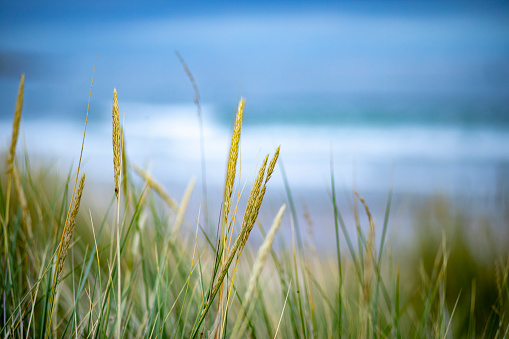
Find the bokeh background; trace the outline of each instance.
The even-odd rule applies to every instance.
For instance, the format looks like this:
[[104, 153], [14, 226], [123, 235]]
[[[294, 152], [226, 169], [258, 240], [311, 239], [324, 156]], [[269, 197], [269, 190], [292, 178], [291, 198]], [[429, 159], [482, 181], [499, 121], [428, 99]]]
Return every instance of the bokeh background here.
[[[496, 216], [506, 211], [509, 173], [509, 6], [503, 2], [409, 2], [347, 1], [337, 5], [325, 1], [311, 2], [218, 1], [214, 2], [182, 1], [169, 2], [103, 1], [72, 2], [64, 1], [1, 1], [0, 6], [0, 139], [7, 148], [20, 74], [26, 74], [21, 146], [42, 162], [55, 164], [65, 176], [71, 164], [77, 163], [93, 71], [96, 64], [84, 157], [84, 169], [98, 189], [112, 186], [111, 109], [113, 87], [117, 89], [126, 132], [127, 151], [131, 160], [146, 168], [178, 198], [190, 177], [195, 176], [202, 187], [198, 115], [193, 102], [193, 88], [175, 52], [183, 56], [199, 87], [203, 116], [209, 211], [213, 215], [218, 213], [231, 128], [240, 96], [247, 98], [242, 143], [242, 180], [251, 180], [258, 160], [281, 144], [281, 155], [296, 204], [318, 222], [332, 225], [333, 217], [329, 195], [332, 158], [339, 191], [349, 194], [355, 187], [367, 200], [378, 223], [383, 220], [387, 192], [393, 187], [396, 213], [404, 221], [410, 217], [405, 206], [441, 195], [460, 209]], [[269, 198], [274, 212], [286, 197], [280, 172], [275, 175]], [[202, 201], [202, 190], [194, 191], [195, 207]]]

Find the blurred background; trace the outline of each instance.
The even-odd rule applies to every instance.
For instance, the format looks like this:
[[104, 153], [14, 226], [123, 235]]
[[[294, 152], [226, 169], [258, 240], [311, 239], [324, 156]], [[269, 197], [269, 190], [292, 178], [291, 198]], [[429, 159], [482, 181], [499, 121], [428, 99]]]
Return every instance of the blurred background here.
[[[242, 143], [242, 180], [251, 181], [257, 161], [281, 144], [281, 156], [297, 206], [309, 208], [312, 217], [331, 223], [333, 218], [329, 196], [332, 157], [338, 190], [348, 192], [355, 188], [366, 197], [378, 221], [382, 222], [386, 196], [393, 184], [396, 205], [443, 195], [463, 209], [494, 215], [506, 209], [509, 173], [509, 5], [504, 2], [411, 2], [346, 1], [336, 5], [325, 1], [307, 2], [219, 1], [212, 3], [194, 1], [156, 2], [114, 1], [89, 1], [82, 3], [63, 1], [1, 1], [0, 12], [0, 136], [7, 148], [20, 75], [26, 73], [25, 100], [22, 125], [24, 141], [19, 144], [36, 157], [62, 165], [63, 175], [78, 160], [92, 74], [96, 63], [84, 157], [84, 170], [96, 183], [112, 185], [111, 108], [113, 88], [117, 88], [121, 113], [125, 116], [127, 150], [131, 160], [146, 168], [178, 198], [191, 175], [199, 179], [194, 199], [201, 200], [201, 181], [199, 123], [191, 84], [174, 51], [180, 52], [194, 76], [200, 92], [203, 117], [209, 210], [218, 212], [231, 130], [239, 97], [247, 98]], [[279, 170], [269, 191], [274, 212], [285, 195]]]

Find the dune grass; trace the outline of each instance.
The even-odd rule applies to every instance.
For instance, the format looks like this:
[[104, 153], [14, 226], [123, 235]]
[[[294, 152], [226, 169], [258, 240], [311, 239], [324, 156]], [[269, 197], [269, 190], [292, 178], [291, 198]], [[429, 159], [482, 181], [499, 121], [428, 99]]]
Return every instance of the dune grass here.
[[[15, 152], [22, 108], [24, 78], [22, 76], [15, 110], [12, 140], [0, 172], [0, 217], [2, 233], [0, 333], [2, 337], [65, 338], [69, 337], [184, 338], [212, 337], [255, 338], [417, 337], [506, 337], [509, 326], [509, 254], [507, 243], [497, 247], [487, 240], [478, 248], [463, 226], [473, 220], [467, 215], [458, 213], [445, 202], [437, 200], [419, 210], [418, 222], [422, 233], [404, 249], [393, 252], [388, 246], [392, 190], [388, 194], [385, 217], [381, 225], [376, 225], [368, 205], [360, 193], [354, 192], [351, 202], [354, 224], [346, 224], [343, 214], [347, 207], [339, 205], [331, 162], [330, 209], [333, 218], [328, 226], [336, 233], [331, 245], [336, 251], [330, 255], [320, 254], [301, 233], [298, 216], [302, 213], [296, 204], [277, 148], [272, 156], [265, 156], [250, 187], [240, 179], [238, 160], [245, 102], [240, 100], [232, 134], [219, 222], [215, 232], [209, 233], [209, 224], [200, 224], [204, 210], [195, 211], [195, 219], [188, 220], [188, 205], [196, 181], [192, 178], [179, 201], [143, 169], [130, 162], [119, 115], [117, 94], [114, 90], [113, 109], [114, 183], [111, 188], [109, 206], [98, 209], [87, 196], [87, 187], [79, 166], [62, 177], [60, 169], [42, 166], [32, 167], [27, 152]], [[283, 176], [287, 200], [273, 217], [273, 225], [263, 225], [256, 217], [264, 211], [263, 200], [275, 172]], [[265, 239], [257, 249], [248, 240], [255, 224]], [[282, 224], [292, 226], [292, 237], [286, 240], [277, 233]], [[248, 195], [245, 209], [240, 208], [241, 195]], [[144, 184], [135, 185], [135, 174]], [[280, 242], [277, 250], [272, 247], [277, 238]]]

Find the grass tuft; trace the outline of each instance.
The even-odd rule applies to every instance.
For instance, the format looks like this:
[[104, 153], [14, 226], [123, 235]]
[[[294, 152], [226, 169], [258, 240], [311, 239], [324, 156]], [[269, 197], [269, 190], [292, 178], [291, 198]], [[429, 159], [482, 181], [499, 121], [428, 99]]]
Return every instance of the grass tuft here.
[[[393, 199], [392, 187], [389, 191], [382, 224], [377, 223], [377, 210], [355, 190], [345, 203], [336, 196], [334, 167], [331, 159], [330, 206], [329, 224], [313, 225], [313, 215], [296, 203], [280, 155], [280, 147], [260, 160], [246, 199], [242, 196], [240, 156], [244, 99], [240, 99], [229, 146], [224, 188], [217, 192], [221, 205], [217, 228], [212, 234], [199, 222], [204, 206], [193, 212], [191, 200], [196, 180], [192, 177], [183, 192], [169, 190], [143, 169], [128, 161], [127, 133], [120, 124], [118, 96], [114, 89], [112, 113], [112, 136], [115, 191], [84, 192], [85, 176], [80, 171], [88, 118], [88, 108], [77, 168], [65, 171], [43, 163], [33, 167], [27, 151], [16, 153], [23, 99], [24, 77], [21, 78], [14, 118], [11, 144], [5, 146], [5, 161], [0, 164], [0, 217], [3, 229], [0, 278], [0, 337], [81, 338], [231, 338], [440, 337], [505, 337], [509, 330], [509, 258], [507, 234], [498, 226], [509, 221], [454, 208], [451, 202], [439, 197], [416, 204], [411, 225], [415, 231], [400, 243], [394, 241], [389, 216]], [[271, 177], [282, 175], [287, 201], [278, 209], [265, 196]], [[315, 242], [314, 234], [336, 234], [328, 242], [333, 252]], [[255, 223], [264, 239], [259, 247], [251, 239]], [[94, 197], [106, 193], [109, 203], [99, 207]], [[310, 230], [307, 238], [298, 226], [304, 217]], [[133, 171], [142, 178], [140, 185], [132, 176]], [[351, 205], [351, 216], [343, 212]], [[288, 218], [283, 218], [287, 205], [289, 210]], [[267, 216], [273, 225], [263, 224]]]

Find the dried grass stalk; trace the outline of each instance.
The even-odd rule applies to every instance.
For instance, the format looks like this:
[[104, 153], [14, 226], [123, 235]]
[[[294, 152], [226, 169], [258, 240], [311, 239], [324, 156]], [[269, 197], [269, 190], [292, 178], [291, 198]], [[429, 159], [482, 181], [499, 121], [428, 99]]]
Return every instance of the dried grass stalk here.
[[[259, 212], [260, 207], [263, 200], [266, 189], [266, 185], [270, 179], [273, 172], [279, 155], [280, 147], [279, 145], [269, 165], [265, 181], [262, 187], [257, 193], [256, 199], [254, 203], [253, 207], [249, 216], [249, 219], [246, 225], [248, 226], [248, 232], [250, 232], [253, 227]], [[249, 235], [248, 233], [244, 242], [247, 241], [247, 236]], [[267, 158], [264, 163], [265, 166]]]
[[[243, 234], [242, 246], [244, 246], [248, 238], [249, 234], [253, 227], [258, 215], [266, 190], [266, 185], [270, 179], [273, 172], [279, 155], [280, 147], [279, 145], [271, 161], [267, 170], [267, 175], [264, 183], [260, 190], [261, 183], [263, 179], [263, 174], [262, 169], [265, 170], [265, 166], [267, 162], [268, 156], [265, 159], [256, 181], [252, 191], [248, 200], [248, 204], [242, 225], [247, 228]], [[253, 192], [254, 193], [256, 194], [252, 196]], [[257, 190], [255, 192], [253, 190]]]
[[240, 252], [245, 245], [256, 220], [261, 206], [266, 189], [266, 184], [260, 189], [261, 184], [264, 178], [268, 155], [267, 155], [258, 173], [258, 175], [252, 188], [245, 212], [241, 230], [237, 237], [227, 260], [227, 263], [224, 268], [228, 269], [229, 264], [237, 253], [238, 249]]
[[[223, 279], [236, 255], [238, 255], [242, 250], [246, 243], [258, 214], [265, 191], [265, 184], [259, 193], [258, 193], [256, 201], [247, 206], [241, 231], [237, 237], [227, 258], [224, 263], [212, 290], [211, 296], [214, 296], [221, 286]], [[265, 170], [266, 160], [260, 169], [260, 170], [256, 181], [252, 191], [256, 188], [256, 182], [262, 180]], [[251, 217], [246, 217], [247, 212], [251, 210]]]
[[278, 146], [274, 155], [269, 164], [269, 166], [267, 172], [267, 176], [265, 181], [265, 185], [269, 180], [274, 170], [276, 163], [278, 159], [280, 150], [280, 146]]
[[[268, 154], [259, 171], [250, 193], [240, 232], [237, 237], [227, 256], [225, 256], [216, 279], [213, 280], [212, 288], [207, 300], [202, 309], [196, 325], [193, 329], [191, 337], [195, 337], [197, 331], [205, 317], [211, 304], [217, 293], [222, 287], [224, 279], [235, 257], [239, 257], [252, 229], [257, 217], [266, 189], [266, 185], [274, 169], [279, 153], [279, 146], [269, 165], [269, 171], [265, 183], [263, 180], [268, 159]], [[231, 196], [231, 190], [234, 185], [232, 180], [230, 189], [228, 184], [232, 174], [234, 179], [235, 174], [234, 169], [229, 162], [225, 190], [225, 197], [229, 200]], [[238, 139], [240, 139], [240, 134], [235, 142], [236, 137], [235, 132], [238, 128], [234, 128], [234, 134], [232, 140], [232, 150], [236, 144], [236, 156], [234, 151], [229, 153], [234, 156], [229, 159], [234, 159], [236, 164], [236, 157], [238, 154]], [[223, 211], [227, 215], [223, 215], [223, 224], [227, 221], [228, 204], [225, 198], [225, 204]], [[242, 100], [239, 106], [239, 113], [242, 113]], [[226, 241], [222, 232], [221, 242]], [[225, 227], [220, 231], [226, 233]], [[240, 132], [240, 123], [238, 119], [239, 131]], [[264, 182], [263, 187], [260, 189], [262, 182]]]
[[13, 122], [12, 135], [8, 158], [7, 162], [8, 166], [8, 173], [12, 173], [16, 147], [19, 131], [19, 127], [20, 123], [23, 104], [24, 90], [24, 84], [25, 76], [26, 75], [22, 74], [20, 80], [19, 88], [18, 93], [15, 110], [14, 118]]
[[179, 206], [166, 192], [159, 183], [156, 182], [149, 174], [133, 163], [131, 163], [131, 168], [145, 180], [147, 185], [155, 191], [168, 205], [171, 208], [175, 211], [179, 211]]
[[227, 171], [225, 183], [224, 199], [223, 200], [224, 204], [223, 213], [223, 220], [226, 224], [230, 208], [230, 200], [233, 189], [236, 173], [236, 169], [239, 150], [239, 143], [241, 134], [243, 113], [245, 100], [242, 98], [239, 103], [231, 143], [227, 167]]
[[117, 260], [117, 289], [118, 293], [117, 300], [117, 315], [118, 319], [117, 326], [117, 338], [121, 338], [121, 316], [122, 312], [121, 303], [121, 269], [120, 246], [120, 226], [119, 222], [120, 208], [119, 198], [120, 184], [121, 158], [121, 140], [120, 131], [119, 110], [116, 89], [114, 89], [113, 97], [112, 118], [113, 131], [112, 132], [112, 138], [114, 158], [113, 157], [114, 165], [115, 193], [117, 204], [116, 218], [117, 242], [117, 254], [116, 252]]
[[[260, 197], [260, 189], [263, 182], [266, 167], [268, 159], [268, 154], [264, 160], [263, 164], [260, 168], [256, 179], [251, 190], [250, 195], [248, 199], [243, 221], [241, 234], [247, 241], [247, 239], [256, 219], [257, 213], [261, 204]], [[244, 239], [242, 245], [245, 243]], [[261, 198], [263, 199], [263, 194]]]
[[60, 258], [58, 264], [57, 275], [60, 282], [60, 274], [64, 266], [66, 258], [70, 245], [72, 242], [73, 234], [76, 222], [81, 200], [85, 179], [85, 173], [81, 177], [71, 214], [70, 213], [68, 224], [64, 230], [64, 234]]
[[120, 132], [119, 109], [116, 89], [114, 89], [113, 97], [112, 120], [113, 129], [112, 134], [113, 151], [114, 159], [113, 157], [114, 165], [115, 191], [115, 194], [118, 200], [119, 195], [120, 183], [121, 159], [121, 141]]

